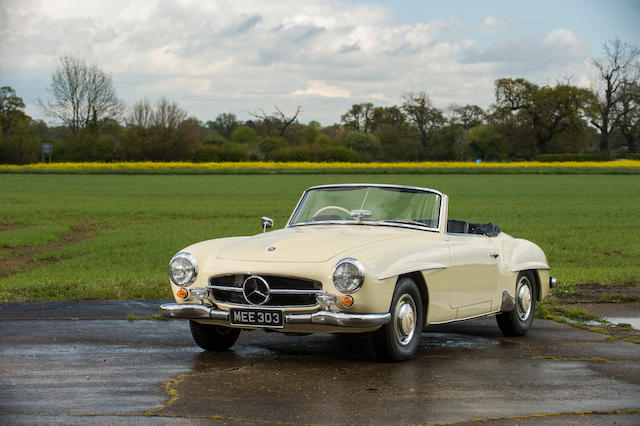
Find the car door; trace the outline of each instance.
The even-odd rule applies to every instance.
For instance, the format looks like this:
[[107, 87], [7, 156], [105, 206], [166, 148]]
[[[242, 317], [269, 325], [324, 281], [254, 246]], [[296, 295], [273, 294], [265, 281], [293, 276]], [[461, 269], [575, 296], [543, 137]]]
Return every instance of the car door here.
[[492, 312], [492, 300], [496, 292], [498, 277], [498, 253], [494, 240], [484, 235], [466, 234], [449, 234], [450, 263], [450, 304], [453, 309], [457, 309], [456, 319], [460, 319]]

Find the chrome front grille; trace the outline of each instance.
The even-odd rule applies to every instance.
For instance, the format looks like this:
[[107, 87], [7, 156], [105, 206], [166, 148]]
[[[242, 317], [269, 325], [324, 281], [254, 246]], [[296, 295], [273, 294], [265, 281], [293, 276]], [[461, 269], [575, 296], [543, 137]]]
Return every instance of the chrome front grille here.
[[[272, 275], [259, 275], [268, 285], [269, 291], [269, 295], [265, 303], [258, 306], [271, 307], [298, 307], [313, 306], [317, 305], [316, 295], [322, 293], [322, 284], [317, 281], [292, 277]], [[241, 305], [254, 305], [245, 298], [244, 283], [251, 277], [259, 277], [258, 275], [244, 274], [231, 274], [211, 277], [209, 281], [209, 286], [214, 301], [222, 303]]]

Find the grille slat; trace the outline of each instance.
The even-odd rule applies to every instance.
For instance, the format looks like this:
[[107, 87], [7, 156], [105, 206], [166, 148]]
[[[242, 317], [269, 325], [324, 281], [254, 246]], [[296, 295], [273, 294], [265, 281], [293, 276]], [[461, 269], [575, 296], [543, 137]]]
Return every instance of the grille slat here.
[[[268, 307], [290, 307], [313, 306], [317, 305], [316, 294], [322, 293], [322, 284], [317, 281], [292, 277], [269, 275], [259, 275], [268, 283], [270, 290], [270, 296], [268, 301], [264, 304], [259, 306]], [[243, 284], [246, 279], [254, 274], [233, 274], [209, 278], [209, 287], [212, 291], [214, 301], [225, 303], [241, 305], [251, 305], [245, 298], [243, 294]]]

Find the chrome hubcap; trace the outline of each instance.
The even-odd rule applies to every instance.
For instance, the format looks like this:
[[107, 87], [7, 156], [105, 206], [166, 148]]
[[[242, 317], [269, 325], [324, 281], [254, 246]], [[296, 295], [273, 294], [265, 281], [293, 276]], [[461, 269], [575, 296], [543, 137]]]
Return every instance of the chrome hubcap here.
[[532, 294], [530, 281], [526, 277], [522, 277], [519, 283], [519, 287], [517, 293], [517, 305], [518, 315], [520, 320], [524, 321], [528, 319], [531, 313], [532, 307]]
[[396, 306], [395, 314], [396, 322], [395, 332], [399, 343], [404, 346], [408, 344], [412, 339], [415, 333], [416, 327], [416, 310], [415, 303], [409, 295], [406, 294], [401, 297]]

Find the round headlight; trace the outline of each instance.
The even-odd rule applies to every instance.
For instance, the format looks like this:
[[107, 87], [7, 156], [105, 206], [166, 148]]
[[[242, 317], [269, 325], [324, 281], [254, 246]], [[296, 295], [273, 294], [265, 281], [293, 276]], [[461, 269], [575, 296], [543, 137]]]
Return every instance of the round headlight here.
[[198, 265], [196, 259], [191, 254], [184, 252], [180, 252], [171, 259], [169, 266], [169, 273], [171, 281], [178, 286], [187, 286], [194, 282], [197, 276], [198, 270]]
[[364, 268], [360, 262], [352, 258], [344, 258], [337, 263], [334, 269], [333, 276], [333, 281], [336, 288], [343, 293], [351, 293], [355, 292], [360, 288], [364, 281], [364, 277], [365, 273]]

